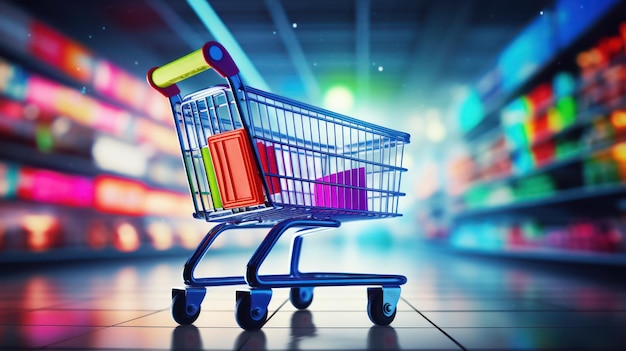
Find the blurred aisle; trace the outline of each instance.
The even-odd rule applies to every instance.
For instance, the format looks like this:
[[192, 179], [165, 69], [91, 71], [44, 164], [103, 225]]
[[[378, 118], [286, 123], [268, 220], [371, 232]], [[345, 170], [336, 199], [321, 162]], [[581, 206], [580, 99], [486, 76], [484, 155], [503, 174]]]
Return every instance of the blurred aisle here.
[[[328, 241], [311, 238], [303, 253], [303, 270], [341, 270], [407, 274], [409, 281], [403, 288], [396, 318], [390, 327], [373, 327], [366, 314], [367, 299], [365, 287], [316, 288], [314, 300], [308, 311], [297, 311], [289, 302], [287, 289], [275, 289], [269, 308], [269, 320], [260, 332], [245, 332], [237, 326], [234, 317], [234, 287], [209, 288], [199, 319], [190, 327], [177, 327], [169, 312], [171, 286], [181, 286], [180, 274], [185, 258], [149, 259], [121, 262], [108, 261], [39, 267], [23, 271], [4, 271], [0, 283], [0, 348], [4, 350], [17, 349], [137, 349], [141, 350], [216, 349], [250, 350], [345, 349], [395, 350], [402, 349], [599, 349], [621, 349], [626, 341], [623, 331], [626, 320], [626, 293], [617, 277], [624, 272], [581, 269], [577, 266], [541, 265], [524, 261], [499, 260], [454, 255], [417, 244], [373, 248], [351, 245], [329, 245]], [[239, 274], [246, 262], [248, 253], [221, 253], [205, 258], [199, 274]], [[288, 268], [286, 251], [283, 247], [268, 259], [267, 271], [279, 272]]]
[[[301, 2], [240, 0], [236, 1], [66, 1], [0, 0], [0, 264], [173, 255], [195, 248], [208, 227], [199, 218], [235, 220], [251, 203], [225, 201], [229, 184], [254, 184], [254, 211], [271, 206], [270, 216], [296, 205], [334, 212], [345, 208], [375, 217], [402, 214], [405, 222], [366, 225], [375, 236], [385, 225], [392, 239], [423, 238], [459, 250], [507, 256], [626, 266], [626, 0], [530, 0], [516, 3], [514, 11], [495, 0], [419, 0]], [[300, 103], [268, 103], [267, 94], [248, 90], [242, 121], [229, 127], [245, 127], [256, 147], [250, 146], [248, 178], [235, 171], [231, 180], [219, 162], [237, 160], [237, 154], [218, 155], [210, 147], [226, 129], [215, 128], [213, 113], [224, 117], [229, 108], [198, 108], [197, 119], [177, 119], [194, 109], [172, 113], [169, 101], [146, 83], [146, 73], [157, 64], [162, 66], [214, 39], [232, 53], [245, 84], [329, 110], [307, 114]], [[183, 96], [211, 86], [218, 102], [224, 78], [210, 70], [179, 83]], [[249, 248], [253, 239], [246, 233], [240, 237], [228, 235], [224, 247]], [[335, 112], [355, 117], [360, 123], [339, 124]]]

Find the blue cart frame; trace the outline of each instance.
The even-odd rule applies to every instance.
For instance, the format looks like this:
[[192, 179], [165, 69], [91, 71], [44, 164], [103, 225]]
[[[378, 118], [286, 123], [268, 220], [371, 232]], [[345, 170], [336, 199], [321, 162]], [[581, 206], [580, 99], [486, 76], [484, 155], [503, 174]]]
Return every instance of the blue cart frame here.
[[[320, 228], [337, 228], [345, 221], [401, 216], [398, 210], [399, 198], [406, 195], [400, 191], [404, 145], [409, 143], [409, 135], [247, 86], [243, 83], [236, 65], [224, 47], [216, 42], [207, 42], [201, 49], [164, 66], [150, 69], [147, 81], [170, 101], [195, 211], [193, 217], [217, 223], [206, 235], [186, 263], [183, 270], [184, 288], [172, 288], [172, 316], [178, 324], [191, 324], [198, 318], [207, 286], [248, 285], [250, 289], [236, 292], [235, 316], [240, 327], [247, 330], [260, 329], [266, 321], [273, 288], [291, 288], [290, 300], [297, 309], [307, 308], [313, 300], [313, 287], [357, 285], [374, 286], [368, 288], [368, 316], [375, 325], [388, 325], [394, 320], [400, 295], [400, 285], [406, 284], [406, 277], [399, 275], [340, 273], [329, 272], [319, 273], [301, 272], [299, 266], [303, 235]], [[263, 203], [227, 209], [214, 199], [215, 189], [210, 186], [207, 172], [212, 171], [203, 160], [202, 148], [206, 148], [208, 137], [243, 128], [250, 144], [268, 148], [267, 152], [254, 148], [254, 163], [263, 188]], [[269, 228], [268, 233], [250, 259], [244, 275], [220, 277], [195, 277], [194, 272], [216, 238], [227, 230]], [[259, 269], [282, 235], [291, 228], [297, 229], [292, 242], [289, 274], [259, 275]], [[228, 85], [217, 85], [182, 97], [176, 82], [211, 67], [227, 80]]]

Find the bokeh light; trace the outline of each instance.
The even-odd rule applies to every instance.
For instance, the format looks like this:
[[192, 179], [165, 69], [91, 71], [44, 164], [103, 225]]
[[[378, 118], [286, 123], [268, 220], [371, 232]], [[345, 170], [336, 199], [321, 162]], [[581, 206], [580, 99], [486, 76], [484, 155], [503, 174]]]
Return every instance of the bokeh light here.
[[326, 93], [324, 97], [324, 106], [329, 110], [338, 112], [343, 113], [349, 113], [354, 106], [354, 96], [352, 91], [347, 88], [343, 86], [334, 86], [329, 89]]

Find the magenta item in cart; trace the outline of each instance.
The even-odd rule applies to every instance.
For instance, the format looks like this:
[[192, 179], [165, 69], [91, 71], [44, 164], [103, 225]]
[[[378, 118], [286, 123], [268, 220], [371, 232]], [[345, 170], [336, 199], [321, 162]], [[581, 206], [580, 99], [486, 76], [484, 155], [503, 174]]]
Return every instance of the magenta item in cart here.
[[352, 169], [328, 175], [318, 179], [315, 185], [315, 206], [334, 208], [358, 210], [368, 210], [367, 202], [366, 181], [365, 168], [361, 167], [357, 169]]

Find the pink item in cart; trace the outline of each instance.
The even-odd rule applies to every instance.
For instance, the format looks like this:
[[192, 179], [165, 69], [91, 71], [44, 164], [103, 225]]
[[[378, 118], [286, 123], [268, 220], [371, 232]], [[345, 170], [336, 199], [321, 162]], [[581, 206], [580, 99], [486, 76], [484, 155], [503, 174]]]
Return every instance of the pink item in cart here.
[[[357, 210], [368, 210], [367, 198], [365, 168], [361, 167], [362, 168], [352, 169], [328, 175], [316, 180], [314, 191], [316, 206], [333, 208]], [[332, 183], [338, 185], [331, 185], [325, 183]]]

